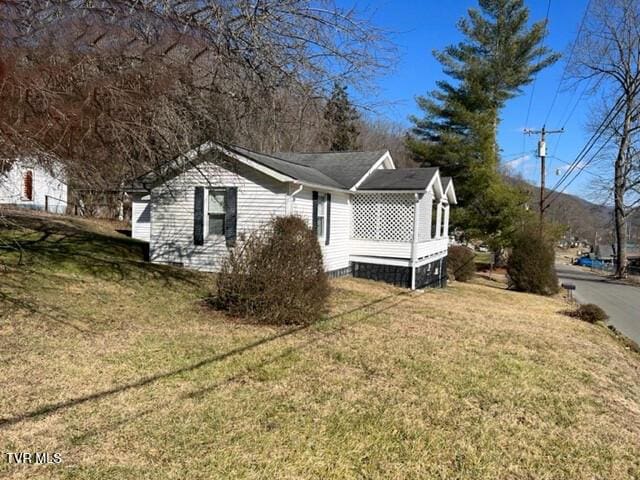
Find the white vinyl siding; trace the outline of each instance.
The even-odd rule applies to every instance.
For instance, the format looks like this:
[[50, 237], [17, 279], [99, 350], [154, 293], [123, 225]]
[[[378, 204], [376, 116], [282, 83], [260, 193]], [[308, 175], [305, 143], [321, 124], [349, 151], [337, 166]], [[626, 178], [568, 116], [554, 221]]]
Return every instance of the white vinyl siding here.
[[132, 217], [131, 221], [132, 225], [132, 237], [136, 239], [148, 242], [150, 241], [151, 209], [148, 195], [145, 196], [135, 195], [132, 200]]
[[432, 207], [433, 201], [433, 191], [424, 194], [418, 204], [418, 241], [423, 242], [429, 240], [431, 237]]
[[194, 190], [197, 185], [207, 188], [226, 187], [238, 187], [237, 210], [237, 240], [240, 245], [243, 238], [276, 216], [285, 214], [286, 186], [267, 176], [241, 164], [237, 164], [237, 171], [232, 171], [208, 161], [206, 161], [178, 175], [165, 184], [153, 189], [151, 195], [151, 220], [150, 253], [151, 261], [160, 263], [181, 264], [187, 267], [207, 271], [217, 271], [229, 251], [224, 236], [206, 236], [203, 245], [195, 246], [193, 239], [194, 215]]
[[[350, 211], [349, 198], [348, 194], [333, 192], [328, 192], [331, 193], [330, 233], [330, 245], [325, 245], [324, 237], [319, 240], [324, 258], [325, 271], [331, 271], [338, 270], [349, 266], [349, 253]], [[313, 209], [312, 190], [305, 187], [305, 189], [295, 196], [292, 205], [293, 213], [302, 216], [308, 223], [310, 227], [312, 223], [312, 213]]]
[[[67, 206], [67, 188], [65, 176], [62, 168], [58, 165], [54, 167], [52, 172], [42, 167], [34, 160], [25, 158], [25, 159], [16, 160], [8, 171], [0, 174], [0, 204], [10, 204], [43, 211], [48, 202], [48, 212], [64, 214]], [[31, 199], [25, 197], [25, 177], [29, 174], [26, 172], [31, 172]], [[48, 197], [48, 201], [44, 198]]]

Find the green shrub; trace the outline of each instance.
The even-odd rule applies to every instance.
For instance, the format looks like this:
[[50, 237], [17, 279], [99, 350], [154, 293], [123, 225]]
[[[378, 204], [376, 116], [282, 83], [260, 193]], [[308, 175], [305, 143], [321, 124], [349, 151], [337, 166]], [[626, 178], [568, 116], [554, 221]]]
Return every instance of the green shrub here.
[[476, 268], [474, 261], [475, 255], [471, 249], [463, 246], [452, 246], [448, 248], [447, 266], [448, 274], [458, 281], [465, 282], [469, 281], [474, 275]]
[[274, 218], [266, 227], [255, 232], [232, 252], [223, 265], [217, 281], [216, 305], [234, 315], [252, 318], [262, 323], [277, 324], [307, 324], [318, 320], [324, 311], [329, 293], [329, 285], [327, 276], [324, 270], [322, 252], [316, 236], [301, 217], [290, 216]]
[[543, 295], [551, 295], [557, 293], [559, 289], [555, 266], [555, 254], [552, 239], [540, 233], [538, 226], [527, 226], [513, 236], [512, 250], [507, 263], [507, 270], [509, 287], [515, 290]]
[[578, 307], [575, 312], [574, 316], [586, 322], [591, 323], [603, 322], [609, 318], [609, 317], [603, 309], [597, 305], [593, 304], [583, 304]]

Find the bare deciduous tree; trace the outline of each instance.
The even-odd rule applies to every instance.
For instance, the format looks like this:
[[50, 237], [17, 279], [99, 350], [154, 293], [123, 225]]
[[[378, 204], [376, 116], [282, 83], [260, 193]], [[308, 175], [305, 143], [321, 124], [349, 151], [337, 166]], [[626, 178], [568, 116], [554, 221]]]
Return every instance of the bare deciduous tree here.
[[313, 146], [321, 120], [322, 98], [336, 79], [365, 89], [369, 80], [389, 65], [392, 48], [382, 32], [356, 11], [339, 7], [330, 0], [228, 0], [204, 1], [134, 0], [125, 2], [112, 0], [13, 0], [0, 4], [0, 138], [0, 158], [14, 158], [21, 155], [53, 154], [65, 160], [72, 175], [79, 183], [110, 187], [212, 138], [270, 151]]
[[613, 181], [610, 187], [613, 192], [614, 210], [614, 221], [618, 261], [616, 276], [623, 277], [626, 273], [627, 216], [638, 206], [640, 181], [638, 175], [638, 134], [640, 130], [639, 112], [640, 102], [640, 0], [593, 0], [577, 43], [572, 66], [575, 76], [581, 79], [595, 79], [600, 90], [609, 101], [609, 110], [604, 118], [610, 117], [613, 121], [606, 121], [602, 128], [612, 131], [608, 138], [615, 139], [615, 150], [609, 158], [613, 160]]
[[406, 141], [407, 129], [398, 124], [381, 119], [373, 120], [363, 121], [359, 128], [360, 130], [359, 140], [360, 144], [364, 150], [383, 150], [388, 149], [391, 153], [395, 164], [400, 168], [414, 168], [419, 165], [412, 158], [406, 147]]

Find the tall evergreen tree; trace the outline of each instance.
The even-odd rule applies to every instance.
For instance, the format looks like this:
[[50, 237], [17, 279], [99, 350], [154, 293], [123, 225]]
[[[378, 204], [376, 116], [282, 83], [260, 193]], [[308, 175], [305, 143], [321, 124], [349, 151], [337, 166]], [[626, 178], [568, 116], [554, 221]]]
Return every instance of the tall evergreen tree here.
[[498, 170], [499, 159], [496, 146], [496, 138], [500, 112], [507, 101], [520, 93], [523, 86], [530, 84], [536, 73], [556, 61], [559, 56], [542, 45], [546, 26], [544, 20], [528, 26], [529, 11], [522, 0], [479, 0], [479, 9], [469, 9], [467, 18], [460, 19], [458, 27], [465, 37], [463, 41], [434, 53], [450, 79], [437, 82], [437, 88], [427, 96], [418, 98], [418, 105], [424, 113], [424, 118], [412, 118], [414, 127], [406, 143], [415, 160], [426, 165], [440, 166], [444, 174], [454, 177], [461, 204], [453, 221], [469, 231], [493, 238], [497, 247], [506, 242], [505, 238], [513, 228], [514, 218], [522, 209], [517, 206], [524, 198], [503, 182]]
[[354, 150], [358, 148], [358, 141], [359, 131], [358, 124], [360, 117], [356, 109], [351, 102], [348, 96], [346, 86], [335, 82], [330, 99], [328, 100], [325, 108], [324, 117], [326, 124], [325, 139], [329, 145], [331, 151], [343, 151]]

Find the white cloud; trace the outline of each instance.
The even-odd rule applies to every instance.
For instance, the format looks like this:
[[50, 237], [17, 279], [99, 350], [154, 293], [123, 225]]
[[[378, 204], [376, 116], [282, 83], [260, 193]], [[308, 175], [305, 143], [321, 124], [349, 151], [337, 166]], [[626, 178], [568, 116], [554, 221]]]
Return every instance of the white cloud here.
[[531, 159], [531, 155], [527, 154], [525, 154], [517, 157], [511, 160], [502, 163], [505, 167], [513, 169], [514, 168], [518, 168], [518, 167]]

